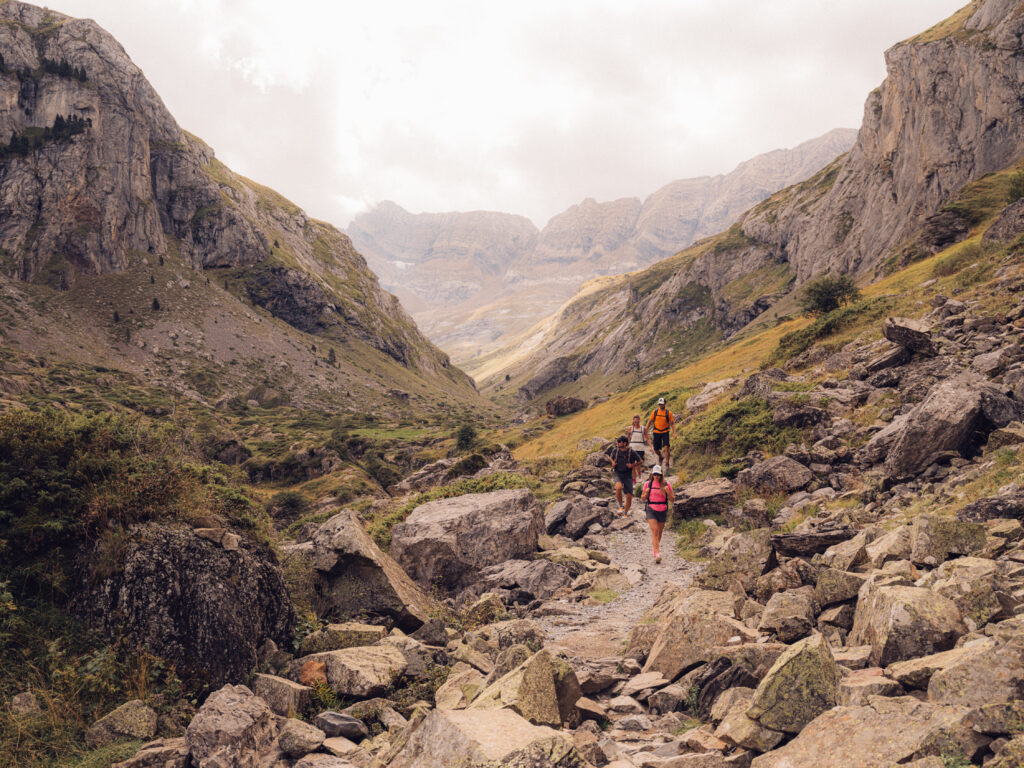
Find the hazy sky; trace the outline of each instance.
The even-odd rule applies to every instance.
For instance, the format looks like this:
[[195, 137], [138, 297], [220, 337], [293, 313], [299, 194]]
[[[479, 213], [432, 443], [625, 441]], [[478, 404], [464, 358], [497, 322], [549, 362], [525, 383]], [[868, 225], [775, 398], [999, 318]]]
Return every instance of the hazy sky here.
[[285, 194], [315, 216], [344, 227], [355, 213], [388, 198], [414, 212], [487, 209], [524, 214], [539, 224], [584, 198], [643, 197], [673, 179], [726, 172], [749, 156], [780, 147], [790, 147], [836, 127], [859, 127], [865, 96], [885, 78], [883, 50], [955, 12], [967, 0], [392, 0], [51, 0], [54, 10], [94, 19], [116, 36], [153, 84], [181, 125], [204, 139], [231, 168]]

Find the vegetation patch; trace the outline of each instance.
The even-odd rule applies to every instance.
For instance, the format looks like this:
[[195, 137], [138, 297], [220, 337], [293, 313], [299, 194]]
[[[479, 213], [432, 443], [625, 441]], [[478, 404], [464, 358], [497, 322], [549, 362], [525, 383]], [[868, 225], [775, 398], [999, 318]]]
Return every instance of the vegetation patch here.
[[810, 325], [782, 336], [775, 351], [765, 362], [767, 367], [790, 359], [809, 349], [813, 344], [857, 323], [880, 318], [890, 308], [890, 300], [886, 297], [878, 297], [835, 309], [821, 316]]

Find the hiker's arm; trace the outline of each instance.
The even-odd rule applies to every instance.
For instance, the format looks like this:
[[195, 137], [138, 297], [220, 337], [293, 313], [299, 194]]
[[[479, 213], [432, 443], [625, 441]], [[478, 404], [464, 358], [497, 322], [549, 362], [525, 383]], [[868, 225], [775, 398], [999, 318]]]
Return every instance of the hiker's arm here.
[[671, 427], [673, 440], [676, 436], [676, 424], [674, 415], [673, 413], [673, 418], [671, 422]]
[[650, 488], [650, 484], [648, 483], [642, 487], [641, 501], [647, 501], [648, 499]]
[[674, 490], [670, 485], [666, 485], [665, 488], [668, 500], [674, 502]]

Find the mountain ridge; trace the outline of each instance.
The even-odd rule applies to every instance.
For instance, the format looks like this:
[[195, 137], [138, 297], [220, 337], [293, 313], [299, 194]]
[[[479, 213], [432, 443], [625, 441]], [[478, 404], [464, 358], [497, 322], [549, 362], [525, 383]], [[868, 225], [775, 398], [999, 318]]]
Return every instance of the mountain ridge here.
[[602, 203], [590, 197], [556, 215], [541, 229], [522, 216], [485, 211], [411, 214], [390, 200], [355, 218], [346, 230], [387, 288], [397, 293], [429, 336], [475, 373], [481, 369], [474, 361], [497, 347], [517, 343], [538, 318], [549, 315], [587, 279], [636, 270], [730, 224], [736, 216], [778, 189], [809, 176], [851, 145], [855, 131], [837, 129], [788, 149], [773, 150], [740, 163], [728, 173], [669, 182], [642, 199], [628, 197]]

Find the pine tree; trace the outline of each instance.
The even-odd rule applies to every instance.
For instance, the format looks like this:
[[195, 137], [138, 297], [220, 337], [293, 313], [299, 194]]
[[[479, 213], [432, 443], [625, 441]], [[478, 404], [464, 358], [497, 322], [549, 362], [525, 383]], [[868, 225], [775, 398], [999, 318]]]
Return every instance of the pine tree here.
[[336, 366], [337, 361], [337, 357], [335, 351], [333, 347], [331, 347], [328, 353], [327, 360], [328, 364], [332, 366]]
[[164, 258], [161, 254], [158, 258], [159, 260], [159, 266], [164, 266]]
[[115, 310], [113, 313], [113, 322], [115, 323], [119, 323], [120, 321], [120, 317], [118, 311]]
[[152, 302], [152, 310], [156, 311], [160, 310], [161, 307], [159, 302], [157, 298], [154, 298]]
[[150, 275], [150, 282], [151, 284], [155, 284], [155, 277], [152, 275]]

